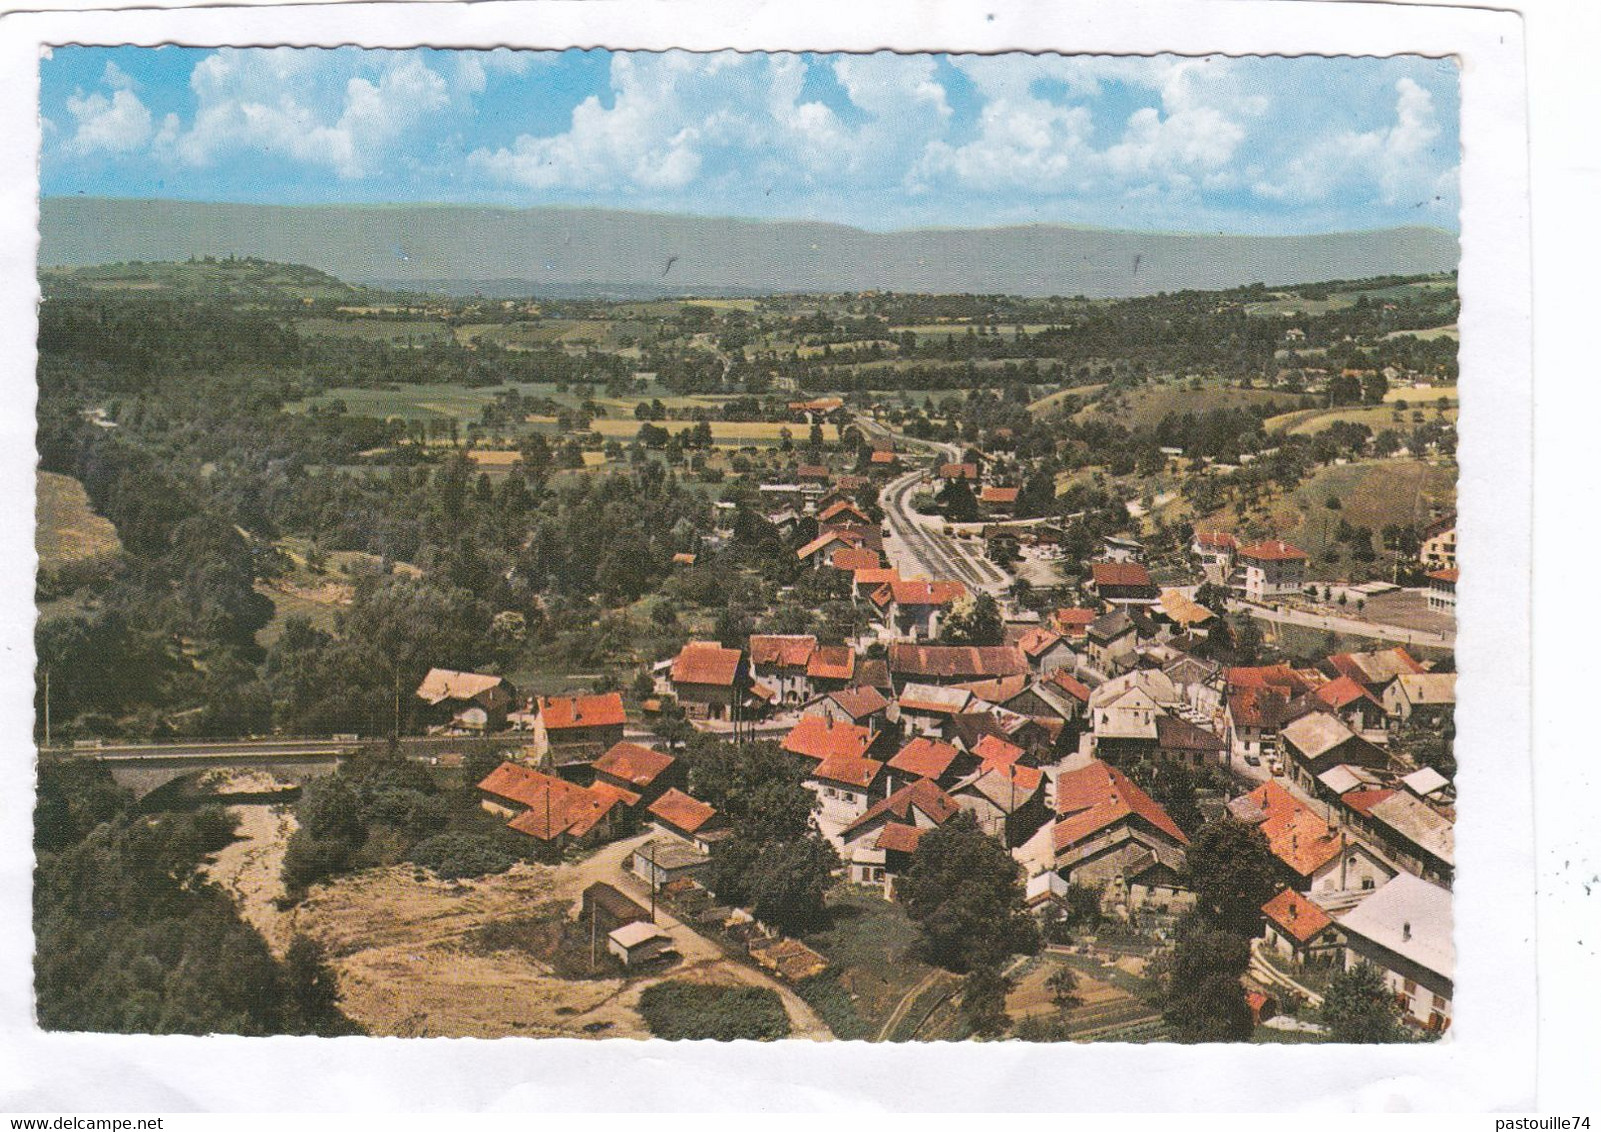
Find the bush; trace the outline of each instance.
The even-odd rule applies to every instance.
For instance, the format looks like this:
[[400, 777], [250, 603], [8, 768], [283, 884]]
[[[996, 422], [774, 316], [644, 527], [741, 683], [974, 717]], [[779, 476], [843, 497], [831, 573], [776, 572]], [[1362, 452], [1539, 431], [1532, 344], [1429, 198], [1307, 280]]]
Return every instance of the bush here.
[[292, 835], [287, 847], [282, 866], [282, 876], [288, 894], [296, 898], [313, 884], [324, 881], [344, 869], [352, 853], [351, 843], [341, 839], [316, 837], [307, 828], [301, 828]]
[[666, 1040], [774, 1040], [786, 1037], [789, 1032], [788, 1017], [777, 994], [769, 988], [700, 985], [676, 981], [666, 981], [649, 986], [640, 997], [639, 1011], [653, 1035]]
[[504, 872], [520, 859], [485, 836], [461, 833], [445, 833], [427, 839], [413, 846], [407, 859], [416, 864], [429, 869], [442, 879], [475, 877]]

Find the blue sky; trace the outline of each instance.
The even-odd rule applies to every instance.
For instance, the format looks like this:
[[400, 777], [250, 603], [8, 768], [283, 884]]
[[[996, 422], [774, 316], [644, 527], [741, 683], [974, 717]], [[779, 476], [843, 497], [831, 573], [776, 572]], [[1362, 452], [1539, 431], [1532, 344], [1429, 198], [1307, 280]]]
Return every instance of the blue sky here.
[[1422, 224], [1458, 229], [1459, 92], [1455, 63], [1430, 59], [736, 54], [308, 49], [75, 48], [58, 48], [41, 65], [43, 193], [281, 203], [423, 202], [590, 206], [727, 216], [818, 219], [877, 229], [1047, 222], [1150, 230], [1287, 234]]

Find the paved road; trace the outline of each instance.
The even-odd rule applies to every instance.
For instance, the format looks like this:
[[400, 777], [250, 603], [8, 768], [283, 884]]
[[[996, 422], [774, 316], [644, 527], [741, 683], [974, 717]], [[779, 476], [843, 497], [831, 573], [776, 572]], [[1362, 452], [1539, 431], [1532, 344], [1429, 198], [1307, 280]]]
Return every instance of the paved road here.
[[1230, 610], [1243, 610], [1258, 619], [1280, 624], [1289, 624], [1353, 635], [1365, 636], [1406, 644], [1416, 644], [1455, 649], [1455, 632], [1439, 633], [1335, 616], [1309, 613], [1294, 609], [1274, 610], [1244, 602], [1234, 601], [1229, 604]]
[[[119, 743], [83, 748], [54, 746], [43, 752], [55, 756], [122, 764], [171, 765], [190, 762], [195, 766], [331, 760], [350, 755], [359, 750], [388, 742], [383, 737], [350, 739], [274, 737], [242, 740], [183, 740], [153, 743]], [[419, 758], [482, 747], [513, 747], [521, 745], [527, 737], [514, 731], [490, 736], [402, 736], [399, 747], [411, 757]]]

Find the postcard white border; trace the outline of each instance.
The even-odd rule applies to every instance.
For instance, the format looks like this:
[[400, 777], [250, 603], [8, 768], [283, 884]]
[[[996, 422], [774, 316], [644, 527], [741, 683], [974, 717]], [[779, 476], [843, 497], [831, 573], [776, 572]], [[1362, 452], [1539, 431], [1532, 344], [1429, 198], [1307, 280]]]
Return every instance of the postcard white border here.
[[[1255, 0], [1074, 4], [827, 0], [769, 3], [544, 0], [525, 4], [362, 4], [12, 14], [0, 22], [0, 164], [9, 173], [0, 190], [0, 344], [10, 392], [0, 419], [0, 556], [11, 584], [0, 590], [0, 734], [9, 736], [0, 806], [0, 1109], [72, 1111], [454, 1110], [768, 1110], [793, 1109], [1165, 1111], [1530, 1109], [1535, 1077], [1534, 843], [1529, 772], [1531, 427], [1529, 240], [1522, 25], [1516, 14], [1487, 10]], [[32, 468], [38, 44], [111, 44], [611, 47], [642, 49], [919, 50], [1453, 56], [1462, 61], [1462, 552], [1470, 567], [1461, 594], [1460, 790], [1456, 1021], [1449, 1042], [1424, 1047], [887, 1045], [785, 1043], [773, 1046], [543, 1040], [137, 1038], [37, 1033], [31, 1021], [29, 898], [31, 857]]]

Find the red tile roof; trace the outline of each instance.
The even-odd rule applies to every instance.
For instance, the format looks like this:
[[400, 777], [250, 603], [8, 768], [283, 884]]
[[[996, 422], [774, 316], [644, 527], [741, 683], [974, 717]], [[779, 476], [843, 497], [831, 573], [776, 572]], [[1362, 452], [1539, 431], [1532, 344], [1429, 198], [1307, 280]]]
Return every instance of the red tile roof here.
[[740, 650], [723, 648], [715, 642], [693, 641], [687, 643], [673, 661], [670, 676], [673, 683], [732, 686], [736, 678], [742, 655]]
[[1280, 928], [1299, 943], [1306, 944], [1334, 922], [1325, 911], [1294, 890], [1287, 887], [1263, 905], [1262, 910], [1267, 919]]
[[511, 763], [502, 763], [478, 783], [478, 789], [525, 806], [530, 806], [537, 802], [543, 803], [543, 792], [552, 777], [526, 767]]
[[1036, 658], [1063, 640], [1061, 634], [1042, 628], [1032, 628], [1023, 635], [1017, 643], [1026, 655], [1032, 658]]
[[1361, 699], [1365, 699], [1376, 704], [1379, 703], [1364, 685], [1344, 674], [1316, 689], [1313, 693], [1319, 700], [1337, 709], [1344, 708]]
[[897, 463], [898, 457], [894, 451], [885, 450], [874, 450], [870, 456], [870, 463], [887, 465]]
[[866, 586], [883, 586], [893, 593], [888, 584], [899, 579], [898, 571], [893, 568], [857, 568], [853, 574], [853, 587], [860, 588]]
[[1114, 767], [1098, 760], [1093, 760], [1085, 766], [1059, 775], [1056, 784], [1056, 805], [1060, 818], [1054, 830], [1054, 843], [1058, 851], [1078, 843], [1088, 837], [1131, 818], [1137, 818], [1182, 845], [1188, 843], [1188, 838], [1159, 804]]
[[1059, 669], [1045, 678], [1045, 682], [1049, 683], [1065, 692], [1081, 702], [1087, 704], [1091, 694], [1090, 688], [1070, 675], [1065, 669]]
[[818, 516], [818, 521], [822, 523], [827, 522], [843, 514], [853, 515], [864, 524], [869, 521], [867, 517], [853, 502], [846, 500], [839, 500], [826, 507]]
[[817, 646], [816, 636], [804, 635], [753, 635], [749, 639], [750, 660], [753, 666], [775, 665], [788, 668], [804, 669]]
[[804, 716], [787, 735], [781, 743], [783, 750], [822, 762], [836, 756], [863, 757], [873, 741], [874, 735], [869, 729], [852, 723], [836, 722], [825, 716]]
[[959, 683], [950, 686], [967, 691], [990, 704], [1003, 705], [1027, 689], [1031, 678], [1027, 675], [1019, 675]]
[[945, 774], [960, 754], [953, 745], [920, 736], [904, 746], [887, 764], [891, 769], [910, 775], [931, 779], [936, 779]]
[[884, 765], [880, 761], [848, 753], [833, 753], [823, 760], [811, 772], [811, 777], [864, 789], [869, 788], [877, 778]]
[[967, 595], [967, 587], [961, 581], [933, 581], [900, 579], [889, 582], [894, 601], [901, 606], [930, 606], [947, 605]]
[[981, 490], [979, 498], [981, 503], [992, 504], [1016, 504], [1020, 488], [1014, 487], [986, 486]]
[[1397, 793], [1395, 789], [1378, 788], [1372, 789], [1350, 791], [1340, 797], [1340, 801], [1342, 805], [1358, 813], [1365, 815], [1369, 814], [1372, 808]]
[[649, 786], [655, 779], [672, 766], [675, 760], [671, 755], [633, 742], [623, 741], [614, 745], [592, 764], [592, 769], [598, 773], [603, 773], [641, 787]]
[[986, 734], [975, 746], [972, 753], [981, 760], [982, 769], [989, 770], [1012, 765], [1024, 755], [1024, 749], [993, 734]]
[[874, 570], [882, 568], [882, 561], [878, 552], [867, 548], [843, 547], [834, 550], [829, 562], [834, 568], [847, 571]]
[[914, 821], [912, 815], [914, 810], [920, 812], [937, 826], [954, 817], [960, 808], [954, 799], [929, 778], [923, 778], [899, 788], [887, 797], [875, 804], [841, 831], [841, 837], [849, 841], [852, 832], [885, 815], [910, 824]]
[[806, 669], [808, 677], [815, 679], [850, 680], [854, 672], [855, 664], [855, 653], [847, 646], [820, 646], [812, 654], [807, 662]]
[[1202, 548], [1214, 550], [1232, 550], [1237, 548], [1238, 542], [1232, 534], [1227, 532], [1203, 532], [1196, 532], [1196, 541]]
[[828, 468], [822, 465], [803, 465], [797, 465], [796, 476], [800, 479], [810, 479], [827, 480], [830, 474]]
[[1278, 783], [1270, 780], [1247, 796], [1267, 815], [1259, 826], [1266, 837], [1274, 854], [1300, 876], [1309, 877], [1341, 852], [1346, 842], [1343, 834], [1331, 830], [1328, 822], [1319, 817]]
[[830, 699], [854, 719], [859, 719], [869, 716], [886, 708], [890, 702], [878, 688], [864, 686], [843, 689], [829, 694]]
[[677, 829], [692, 834], [698, 831], [717, 815], [715, 808], [676, 788], [671, 788], [647, 808], [651, 814]]
[[1096, 587], [1129, 587], [1140, 588], [1152, 586], [1150, 574], [1146, 567], [1138, 563], [1128, 562], [1093, 562], [1091, 566], [1092, 581]]
[[1226, 670], [1226, 681], [1231, 689], [1246, 688], [1271, 688], [1290, 698], [1304, 694], [1314, 689], [1322, 680], [1316, 673], [1309, 674], [1293, 669], [1287, 664], [1251, 667], [1231, 667]]
[[638, 802], [639, 796], [603, 783], [598, 787], [581, 787], [562, 779], [509, 763], [503, 763], [477, 784], [482, 791], [527, 807], [508, 823], [508, 827], [541, 840], [551, 840], [563, 834], [581, 836], [587, 833], [617, 804], [630, 805]]
[[1238, 557], [1262, 561], [1276, 561], [1303, 560], [1307, 558], [1306, 553], [1298, 548], [1281, 540], [1269, 540], [1239, 547], [1237, 553]]
[[1228, 698], [1229, 712], [1236, 726], [1276, 729], [1288, 722], [1289, 708], [1289, 697], [1277, 689], [1265, 687], [1246, 687], [1233, 692]]
[[1099, 614], [1096, 610], [1073, 607], [1063, 607], [1055, 610], [1051, 616], [1057, 626], [1070, 636], [1083, 636], [1089, 624], [1098, 618]]
[[1451, 567], [1429, 572], [1426, 576], [1430, 579], [1454, 585], [1459, 581], [1459, 568]]
[[980, 477], [977, 466], [972, 463], [945, 463], [940, 465], [939, 476], [945, 479], [959, 479], [976, 480]]
[[579, 728], [620, 725], [627, 721], [620, 693], [612, 692], [598, 695], [563, 697], [540, 697], [538, 701], [539, 713], [547, 732]]
[[928, 646], [893, 642], [888, 648], [889, 667], [893, 673], [909, 676], [927, 676], [943, 678], [991, 678], [1023, 674], [1029, 671], [1027, 662], [1021, 651], [1014, 646]]
[[924, 828], [889, 821], [880, 832], [874, 845], [875, 849], [908, 853], [915, 852], [925, 830]]

